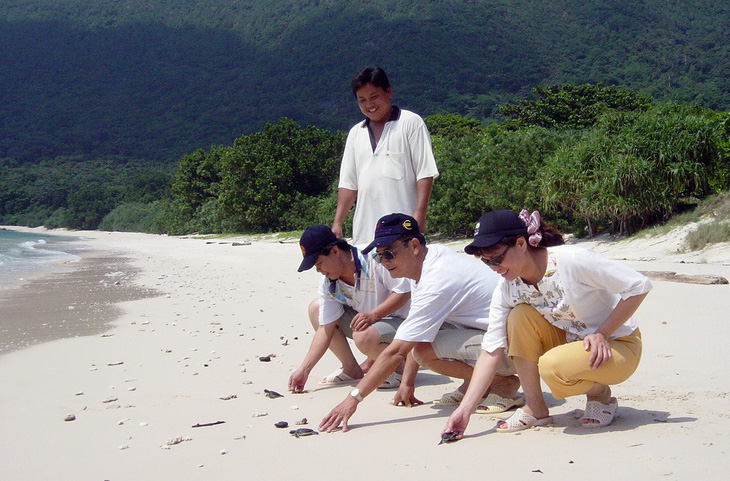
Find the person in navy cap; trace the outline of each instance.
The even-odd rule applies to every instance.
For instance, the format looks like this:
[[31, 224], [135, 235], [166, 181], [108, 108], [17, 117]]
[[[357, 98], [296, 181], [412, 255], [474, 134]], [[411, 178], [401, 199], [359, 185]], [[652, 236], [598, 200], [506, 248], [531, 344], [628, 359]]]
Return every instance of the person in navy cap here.
[[[395, 370], [398, 365], [407, 360], [400, 387], [392, 403], [398, 405], [410, 406], [422, 403], [415, 396], [414, 382], [419, 365], [441, 374], [464, 380], [456, 391], [444, 395], [440, 402], [444, 404], [459, 404], [467, 389], [473, 372], [473, 366], [481, 351], [481, 342], [488, 325], [489, 305], [499, 277], [485, 266], [442, 245], [427, 245], [416, 220], [408, 215], [396, 213], [380, 218], [375, 229], [375, 239], [364, 251], [376, 250], [375, 258], [395, 278], [411, 278], [411, 305], [408, 316], [399, 327], [390, 345], [384, 349], [368, 372], [346, 399], [332, 410], [321, 422], [320, 429], [329, 432], [342, 425], [342, 430], [346, 432], [348, 420], [356, 410], [358, 404]], [[483, 391], [484, 412], [500, 412], [522, 402], [521, 398], [514, 399], [520, 385], [510, 361], [503, 357], [499, 372]]]
[[[309, 350], [300, 367], [291, 374], [288, 384], [289, 391], [302, 392], [311, 371], [329, 348], [340, 361], [341, 367], [321, 380], [319, 384], [336, 384], [353, 382], [363, 377], [364, 373], [378, 355], [393, 338], [397, 328], [407, 314], [410, 296], [410, 284], [405, 280], [392, 278], [382, 266], [374, 260], [374, 254], [366, 255], [342, 239], [338, 239], [329, 227], [321, 225], [306, 228], [299, 241], [303, 256], [298, 272], [315, 268], [322, 275], [319, 286], [317, 299], [311, 303], [308, 310], [310, 322], [316, 330]], [[381, 382], [380, 389], [395, 389], [400, 385], [401, 373], [396, 372]], [[359, 350], [369, 358], [360, 365], [356, 360], [346, 338], [351, 338]]]
[[452, 414], [442, 432], [455, 434], [455, 439], [461, 438], [468, 424], [472, 409], [490, 379], [505, 349], [513, 361], [522, 384], [526, 406], [495, 426], [496, 432], [513, 432], [551, 423], [552, 419], [542, 393], [541, 378], [557, 399], [586, 394], [586, 406], [580, 424], [586, 428], [599, 428], [612, 423], [618, 406], [616, 398], [612, 396], [611, 386], [624, 381], [634, 373], [641, 357], [642, 339], [634, 314], [652, 287], [648, 278], [618, 262], [576, 246], [565, 245], [561, 234], [552, 227], [543, 223], [539, 212], [496, 210], [483, 215], [476, 226], [474, 240], [463, 250], [479, 258], [501, 277], [492, 301], [489, 320], [490, 330], [485, 334], [472, 382], [460, 406]]

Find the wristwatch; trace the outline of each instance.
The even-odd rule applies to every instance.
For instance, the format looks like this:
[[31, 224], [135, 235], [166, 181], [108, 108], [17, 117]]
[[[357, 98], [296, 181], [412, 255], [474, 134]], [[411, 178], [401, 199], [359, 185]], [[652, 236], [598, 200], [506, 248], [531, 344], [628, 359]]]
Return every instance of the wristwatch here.
[[357, 400], [358, 402], [362, 402], [363, 401], [363, 397], [362, 397], [358, 388], [354, 388], [350, 393], [350, 397], [351, 396]]

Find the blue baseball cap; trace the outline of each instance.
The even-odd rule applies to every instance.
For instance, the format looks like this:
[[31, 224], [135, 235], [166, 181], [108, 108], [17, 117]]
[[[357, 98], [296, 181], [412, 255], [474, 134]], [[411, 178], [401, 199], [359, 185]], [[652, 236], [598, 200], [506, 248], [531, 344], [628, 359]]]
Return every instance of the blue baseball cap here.
[[304, 257], [298, 269], [298, 273], [307, 270], [313, 267], [322, 249], [327, 246], [336, 243], [338, 239], [329, 227], [325, 225], [307, 226], [300, 239], [300, 247]]
[[391, 244], [400, 238], [406, 236], [417, 238], [425, 245], [425, 240], [419, 229], [418, 222], [412, 217], [408, 215], [399, 213], [394, 213], [381, 217], [376, 225], [375, 234], [375, 239], [362, 252], [366, 254], [374, 248], [379, 247], [385, 247]]
[[476, 254], [480, 249], [490, 247], [499, 242], [506, 237], [521, 235], [527, 236], [527, 228], [525, 224], [516, 213], [506, 209], [502, 209], [489, 212], [481, 216], [475, 227], [474, 234], [474, 240], [468, 245], [464, 247], [464, 252], [471, 255]]

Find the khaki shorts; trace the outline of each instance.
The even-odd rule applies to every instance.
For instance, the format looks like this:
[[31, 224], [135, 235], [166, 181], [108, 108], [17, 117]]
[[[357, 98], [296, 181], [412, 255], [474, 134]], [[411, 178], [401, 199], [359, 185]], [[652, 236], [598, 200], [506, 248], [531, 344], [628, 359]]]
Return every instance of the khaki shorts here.
[[[476, 362], [482, 351], [481, 344], [485, 331], [475, 329], [463, 328], [459, 328], [445, 322], [443, 326], [432, 343], [432, 347], [437, 357], [443, 360], [457, 360], [473, 366]], [[515, 375], [516, 371], [512, 362], [509, 358], [503, 355], [500, 365], [497, 370], [497, 374], [504, 376]]]
[[[377, 331], [380, 336], [380, 341], [383, 343], [391, 343], [393, 340], [398, 327], [403, 321], [403, 319], [395, 316], [387, 316], [372, 324], [372, 327]], [[338, 328], [346, 337], [352, 339], [353, 335], [353, 331], [350, 325], [354, 317], [358, 312], [349, 306], [344, 306], [344, 314], [337, 320]]]

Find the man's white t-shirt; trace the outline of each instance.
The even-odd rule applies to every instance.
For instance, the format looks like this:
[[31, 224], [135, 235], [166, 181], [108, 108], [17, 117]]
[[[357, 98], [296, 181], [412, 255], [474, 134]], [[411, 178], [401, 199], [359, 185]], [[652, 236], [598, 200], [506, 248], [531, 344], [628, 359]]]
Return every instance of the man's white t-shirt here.
[[363, 247], [372, 241], [376, 224], [381, 217], [393, 213], [413, 214], [417, 204], [417, 195], [416, 184], [418, 180], [439, 175], [432, 149], [430, 136], [424, 121], [415, 113], [401, 109], [399, 119], [387, 121], [374, 152], [370, 140], [370, 134], [365, 121], [356, 124], [348, 134], [340, 170], [339, 187], [357, 191], [357, 198], [354, 215], [352, 245]]
[[500, 277], [484, 264], [463, 254], [459, 254], [445, 246], [439, 245], [429, 245], [423, 264], [419, 282], [411, 281], [411, 306], [408, 316], [398, 328], [395, 339], [411, 342], [433, 342], [443, 323], [447, 322], [458, 328], [471, 328], [486, 331], [488, 326], [489, 311], [492, 294]]

